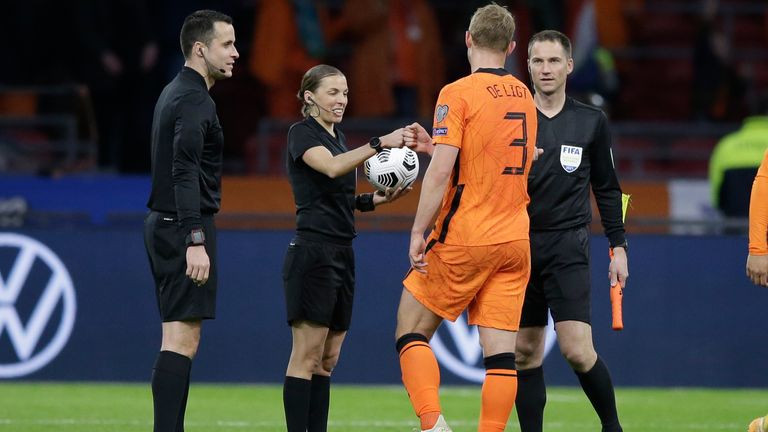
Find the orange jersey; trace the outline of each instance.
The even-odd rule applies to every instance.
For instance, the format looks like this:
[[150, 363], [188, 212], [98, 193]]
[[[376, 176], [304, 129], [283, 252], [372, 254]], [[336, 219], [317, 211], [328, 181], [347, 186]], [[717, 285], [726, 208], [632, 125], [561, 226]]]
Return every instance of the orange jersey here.
[[446, 244], [472, 246], [498, 244], [527, 238], [529, 230], [527, 180], [534, 154], [537, 130], [537, 111], [530, 91], [522, 82], [502, 69], [479, 69], [475, 73], [445, 86], [442, 90], [437, 102], [433, 127], [434, 144], [446, 144], [460, 149], [449, 187], [446, 191], [432, 237]]
[[768, 152], [766, 152], [760, 166], [753, 184], [750, 198], [749, 221], [749, 253], [752, 255], [768, 255]]

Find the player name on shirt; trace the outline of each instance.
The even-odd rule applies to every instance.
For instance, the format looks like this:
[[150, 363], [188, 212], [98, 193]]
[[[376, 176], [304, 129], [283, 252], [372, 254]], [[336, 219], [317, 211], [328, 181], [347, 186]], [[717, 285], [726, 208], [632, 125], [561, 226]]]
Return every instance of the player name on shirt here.
[[506, 83], [496, 84], [490, 85], [486, 87], [487, 90], [491, 95], [494, 99], [502, 97], [527, 97], [528, 90], [525, 86]]

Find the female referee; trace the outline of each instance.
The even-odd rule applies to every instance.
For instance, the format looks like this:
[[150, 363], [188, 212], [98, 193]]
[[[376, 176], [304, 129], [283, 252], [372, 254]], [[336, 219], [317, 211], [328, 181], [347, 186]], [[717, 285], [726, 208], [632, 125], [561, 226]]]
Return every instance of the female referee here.
[[341, 122], [348, 100], [348, 88], [345, 76], [336, 68], [326, 65], [317, 65], [304, 74], [297, 96], [301, 102], [304, 120], [291, 125], [288, 134], [287, 169], [297, 210], [296, 233], [287, 250], [282, 273], [287, 307], [287, 319], [292, 331], [292, 349], [284, 383], [283, 398], [288, 432], [325, 432], [327, 428], [331, 374], [338, 360], [342, 343], [350, 326], [355, 280], [355, 268], [352, 241], [356, 234], [354, 226], [354, 211], [372, 211], [378, 205], [390, 202], [406, 194], [411, 188], [355, 195], [356, 167], [383, 149], [415, 144], [415, 135], [411, 127], [401, 128], [381, 137], [374, 137], [366, 144], [348, 151], [343, 133], [335, 126]]

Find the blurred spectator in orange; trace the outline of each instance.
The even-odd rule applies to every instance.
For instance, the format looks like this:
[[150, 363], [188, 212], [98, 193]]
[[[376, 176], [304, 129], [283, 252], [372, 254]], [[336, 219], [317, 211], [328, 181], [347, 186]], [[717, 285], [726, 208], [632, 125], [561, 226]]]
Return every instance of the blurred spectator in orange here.
[[624, 48], [629, 44], [630, 38], [630, 29], [631, 21], [637, 19], [644, 6], [645, 0], [594, 0], [595, 2], [598, 37], [600, 45], [604, 48], [611, 50]]
[[433, 9], [427, 0], [346, 0], [338, 26], [354, 45], [351, 63], [348, 67], [350, 90], [356, 102], [350, 105], [351, 115], [368, 117], [383, 116], [430, 118], [432, 114], [436, 97], [445, 80], [444, 63], [438, 25]]
[[253, 33], [248, 65], [250, 73], [265, 86], [267, 115], [276, 118], [290, 118], [299, 117], [299, 105], [296, 94], [296, 83], [300, 82], [305, 71], [317, 64], [325, 57], [328, 42], [332, 37], [329, 19], [324, 2], [309, 0], [261, 0], [256, 9], [256, 23]]
[[[613, 15], [621, 8], [612, 4], [604, 5], [598, 0], [569, 0], [567, 5], [568, 13], [568, 21], [566, 25], [572, 35], [574, 68], [569, 77], [569, 87], [576, 98], [600, 107], [606, 111], [610, 111], [610, 103], [618, 92], [618, 77], [612, 53], [601, 44], [603, 40], [600, 33], [601, 7], [604, 20], [606, 12], [611, 18], [617, 18]], [[623, 31], [623, 25], [618, 25], [618, 35]]]
[[733, 121], [742, 119], [745, 113], [744, 98], [746, 91], [747, 84], [732, 60], [731, 55], [732, 48], [725, 33], [716, 21], [718, 9], [718, 0], [703, 0], [694, 49], [693, 58], [693, 68], [695, 72], [692, 83], [692, 107], [695, 120]]

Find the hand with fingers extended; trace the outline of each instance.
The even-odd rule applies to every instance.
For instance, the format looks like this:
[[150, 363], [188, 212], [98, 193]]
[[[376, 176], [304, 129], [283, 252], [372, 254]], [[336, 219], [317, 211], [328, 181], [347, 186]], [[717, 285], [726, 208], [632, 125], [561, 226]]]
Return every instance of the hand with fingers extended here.
[[187, 264], [186, 271], [186, 276], [190, 278], [196, 285], [201, 286], [207, 282], [210, 272], [210, 259], [203, 245], [199, 245], [195, 246], [188, 246], [186, 253], [186, 260]]
[[394, 188], [388, 188], [384, 191], [376, 191], [373, 196], [373, 202], [375, 206], [382, 204], [389, 203], [394, 201], [408, 194], [413, 188], [409, 186], [405, 188], [400, 187], [396, 189]]

